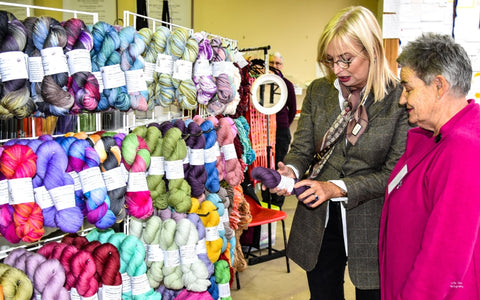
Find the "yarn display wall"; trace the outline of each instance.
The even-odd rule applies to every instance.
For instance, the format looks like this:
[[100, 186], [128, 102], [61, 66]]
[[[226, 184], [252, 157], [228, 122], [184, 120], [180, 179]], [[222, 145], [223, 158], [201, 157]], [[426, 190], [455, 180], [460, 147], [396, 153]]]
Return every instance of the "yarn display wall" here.
[[[72, 113], [80, 113], [84, 110], [89, 111], [95, 111], [100, 100], [99, 82], [92, 72], [91, 60], [83, 58], [80, 63], [71, 63], [70, 72], [71, 76], [67, 84], [68, 90], [74, 98], [74, 104], [71, 110]], [[65, 47], [65, 52], [68, 58], [73, 60], [73, 58], [79, 59], [79, 55], [75, 53], [81, 53], [85, 56], [86, 54], [90, 59], [90, 53], [93, 48], [93, 37], [86, 25], [82, 20], [76, 18], [72, 18], [62, 23], [67, 35], [67, 43]], [[77, 51], [79, 50], [86, 50], [84, 51]]]
[[[36, 109], [35, 105], [31, 97], [27, 80], [28, 76], [27, 71], [24, 65], [18, 64], [14, 66], [10, 65], [10, 68], [16, 69], [16, 74], [8, 74], [8, 68], [3, 71], [2, 86], [0, 105], [0, 119], [23, 118], [30, 116]], [[0, 11], [0, 57], [3, 57], [0, 69], [3, 69], [2, 65], [7, 64], [8, 61], [13, 62], [18, 61], [15, 59], [11, 59], [12, 55], [19, 58], [24, 56], [22, 52], [26, 46], [27, 40], [27, 30], [21, 21], [17, 20], [13, 14], [5, 11]], [[6, 74], [12, 76], [11, 78], [5, 76]], [[19, 60], [24, 63], [26, 61]]]
[[50, 17], [42, 16], [37, 19], [33, 26], [33, 42], [37, 50], [41, 52], [45, 75], [41, 84], [41, 94], [44, 102], [38, 102], [37, 105], [39, 110], [46, 114], [61, 116], [67, 115], [74, 103], [74, 99], [72, 95], [67, 92], [68, 74], [68, 67], [66, 63], [57, 65], [53, 68], [53, 62], [49, 62], [48, 60], [52, 53], [59, 53], [63, 54], [64, 48], [67, 43], [67, 34], [65, 30], [58, 21]]

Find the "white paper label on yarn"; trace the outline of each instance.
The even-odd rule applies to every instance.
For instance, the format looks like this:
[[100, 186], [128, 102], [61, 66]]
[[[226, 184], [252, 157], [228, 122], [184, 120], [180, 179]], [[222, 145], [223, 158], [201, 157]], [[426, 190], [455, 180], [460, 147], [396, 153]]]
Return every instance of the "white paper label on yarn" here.
[[195, 61], [194, 68], [194, 76], [198, 77], [201, 76], [212, 76], [213, 73], [212, 66], [209, 61], [210, 60], [204, 59], [198, 59]]
[[54, 206], [53, 200], [52, 199], [49, 193], [45, 187], [46, 186], [39, 186], [41, 187], [34, 188], [34, 195], [35, 201], [40, 207], [43, 210]]
[[214, 241], [218, 239], [219, 239], [220, 235], [219, 236], [218, 226], [215, 226], [211, 227], [205, 227], [205, 231], [206, 233], [205, 237], [206, 241]]
[[160, 248], [159, 244], [152, 244], [148, 245], [147, 243], [146, 250], [147, 250], [146, 255], [146, 261], [153, 262], [160, 262], [164, 261], [164, 253], [163, 249]]
[[42, 59], [41, 57], [29, 57], [28, 60], [28, 75], [29, 81], [33, 83], [36, 82], [42, 82], [44, 77], [44, 72], [43, 68]]
[[238, 159], [234, 144], [232, 143], [233, 144], [228, 144], [221, 147], [221, 151], [223, 154], [225, 160]]
[[230, 287], [229, 283], [225, 283], [223, 284], [218, 284], [219, 298], [225, 298], [230, 297]]
[[40, 51], [41, 54], [44, 73], [45, 76], [57, 74], [62, 73], [68, 73], [69, 70], [66, 57], [63, 52], [63, 47], [51, 47], [49, 48], [45, 48]]
[[121, 273], [122, 281], [122, 293], [127, 293], [131, 292], [131, 280], [129, 275], [125, 272], [126, 273]]
[[12, 51], [10, 52], [6, 52], [0, 53], [0, 74], [2, 82], [5, 82], [18, 79], [28, 79], [27, 58], [26, 54], [20, 51]]
[[125, 71], [125, 76], [127, 89], [128, 93], [133, 93], [147, 90], [147, 86], [143, 70], [141, 69], [137, 69], [139, 70], [131, 70]]
[[89, 192], [98, 189], [106, 188], [103, 179], [101, 172], [99, 167], [93, 167], [86, 169], [79, 172], [80, 181], [82, 186], [83, 193]]
[[230, 221], [228, 213], [228, 211], [226, 208], [224, 212], [220, 217], [220, 223], [229, 223]]
[[186, 245], [180, 246], [180, 250], [181, 262], [182, 265], [191, 264], [198, 260], [198, 257], [195, 250], [195, 244], [191, 244], [193, 245]]
[[205, 164], [205, 158], [204, 149], [190, 149], [189, 156], [190, 165], [200, 165], [200, 166]]
[[8, 181], [6, 180], [1, 180], [0, 183], [0, 205], [7, 204], [9, 203], [10, 195], [8, 189]]
[[122, 293], [122, 285], [113, 286], [111, 285], [103, 285], [101, 289], [100, 291], [99, 289], [100, 300], [116, 300], [121, 299]]
[[124, 174], [120, 166], [109, 170], [102, 172], [103, 180], [104, 180], [107, 191], [112, 191], [126, 186], [126, 181], [124, 177]]
[[131, 277], [132, 293], [133, 297], [134, 296], [145, 294], [151, 290], [148, 279], [146, 273], [143, 274], [138, 276], [135, 276]]
[[72, 178], [74, 181], [74, 190], [77, 191], [82, 190], [82, 187], [79, 175], [78, 174], [76, 171], [72, 171], [68, 173]]
[[70, 290], [70, 299], [73, 300], [81, 300], [81, 298], [76, 289], [77, 288], [72, 287]]
[[91, 62], [90, 51], [86, 49], [76, 49], [70, 51], [66, 53], [67, 61], [68, 64], [69, 74], [74, 74], [78, 72], [92, 72], [92, 67]]
[[8, 182], [8, 187], [10, 195], [10, 200], [9, 204], [12, 205], [35, 202], [34, 199], [34, 195], [32, 182], [32, 178], [29, 177], [25, 178], [9, 179]]
[[164, 266], [167, 267], [175, 267], [180, 265], [180, 254], [178, 249], [176, 250], [168, 250], [164, 252]]
[[207, 254], [207, 250], [205, 238], [203, 238], [199, 240], [196, 245], [196, 249], [195, 250], [197, 255], [202, 254]]
[[290, 193], [293, 191], [295, 183], [295, 180], [292, 178], [281, 175], [281, 179], [279, 184], [278, 184], [277, 188], [281, 189], [285, 189]]
[[204, 160], [205, 164], [210, 163], [218, 161], [217, 160], [216, 150], [215, 147], [211, 147], [209, 148], [204, 150]]
[[221, 218], [217, 226], [219, 232], [221, 232], [225, 231], [224, 221], [223, 223], [221, 220]]
[[120, 168], [121, 168], [124, 175], [125, 182], [126, 182], [127, 184], [128, 180], [129, 173], [125, 166], [123, 162], [120, 164]]
[[214, 77], [218, 77], [221, 74], [225, 74], [229, 76], [229, 77], [233, 77], [234, 69], [234, 67], [233, 62], [221, 61], [219, 62], [214, 62], [212, 63], [213, 67], [213, 75]]
[[87, 297], [80, 296], [82, 297], [79, 299], [84, 300], [97, 300], [99, 299], [98, 294], [98, 293], [95, 294], [91, 296]]
[[146, 178], [146, 173], [144, 172], [130, 172], [129, 174], [127, 186], [127, 192], [133, 192], [148, 191], [148, 186]]
[[55, 204], [56, 209], [60, 211], [61, 210], [74, 207], [76, 206], [75, 200], [74, 185], [63, 185], [65, 186], [61, 186], [51, 189], [49, 192], [54, 204]]
[[155, 69], [156, 72], [164, 74], [168, 74], [171, 75], [173, 72], [173, 57], [169, 55], [163, 54], [158, 54], [157, 57]]
[[94, 75], [98, 82], [99, 86], [99, 92], [102, 93], [104, 88], [102, 74], [101, 72], [92, 72], [93, 76]]
[[121, 69], [120, 64], [114, 65], [101, 67], [101, 71], [103, 82], [104, 89], [111, 89], [121, 87], [126, 85], [125, 76], [124, 72]]
[[182, 163], [185, 165], [185, 164], [189, 164], [190, 163], [189, 158], [189, 153], [191, 149], [187, 146], [186, 156], [183, 159]]
[[154, 81], [154, 75], [156, 63], [145, 62], [144, 65], [144, 69], [143, 69], [145, 81], [148, 83], [150, 83]]
[[170, 180], [173, 179], [180, 179], [184, 178], [183, 164], [183, 160], [178, 160], [174, 161], [165, 161], [165, 170], [166, 178]]
[[237, 51], [235, 51], [234, 54], [234, 62], [236, 62], [240, 68], [243, 68], [248, 65], [248, 61], [246, 60], [241, 52]]
[[148, 174], [151, 175], [164, 175], [165, 173], [165, 161], [163, 156], [151, 156], [150, 166], [148, 170]]
[[173, 75], [171, 76], [175, 79], [181, 80], [185, 80], [192, 79], [193, 66], [192, 62], [180, 59], [179, 59], [174, 62]]
[[218, 157], [219, 156], [221, 156], [220, 145], [219, 147], [218, 141], [216, 142], [215, 143], [213, 147], [215, 151], [215, 155]]

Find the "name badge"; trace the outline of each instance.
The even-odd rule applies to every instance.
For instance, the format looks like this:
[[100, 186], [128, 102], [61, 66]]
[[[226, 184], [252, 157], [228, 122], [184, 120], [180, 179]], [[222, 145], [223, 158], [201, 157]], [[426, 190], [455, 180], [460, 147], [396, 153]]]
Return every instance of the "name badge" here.
[[400, 171], [389, 184], [388, 187], [388, 194], [390, 194], [392, 190], [396, 188], [408, 172], [408, 169], [406, 164]]
[[355, 137], [358, 134], [362, 127], [361, 125], [357, 123], [352, 130], [352, 133]]

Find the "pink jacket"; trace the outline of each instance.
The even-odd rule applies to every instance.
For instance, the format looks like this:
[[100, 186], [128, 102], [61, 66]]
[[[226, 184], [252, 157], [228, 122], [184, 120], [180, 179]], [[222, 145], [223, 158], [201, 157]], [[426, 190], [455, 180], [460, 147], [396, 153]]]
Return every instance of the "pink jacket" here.
[[470, 99], [468, 105], [441, 128], [439, 137], [433, 137], [431, 132], [419, 128], [411, 129], [408, 134], [406, 150], [394, 169], [389, 180], [381, 220], [379, 243], [379, 257], [382, 299], [386, 300], [395, 299], [427, 300], [452, 299], [466, 300], [471, 299], [480, 299], [480, 242], [479, 238], [480, 226], [480, 106]]

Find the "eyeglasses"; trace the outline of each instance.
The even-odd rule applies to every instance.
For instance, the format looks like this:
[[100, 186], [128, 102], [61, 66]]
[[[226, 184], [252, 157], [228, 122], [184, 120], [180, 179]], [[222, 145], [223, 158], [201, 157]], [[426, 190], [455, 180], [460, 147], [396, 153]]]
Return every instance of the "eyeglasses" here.
[[344, 69], [348, 69], [353, 61], [356, 57], [354, 57], [348, 60], [340, 59], [336, 61], [331, 60], [323, 60], [322, 63], [328, 67], [329, 67], [332, 69], [334, 69], [334, 65], [337, 64], [340, 68]]

